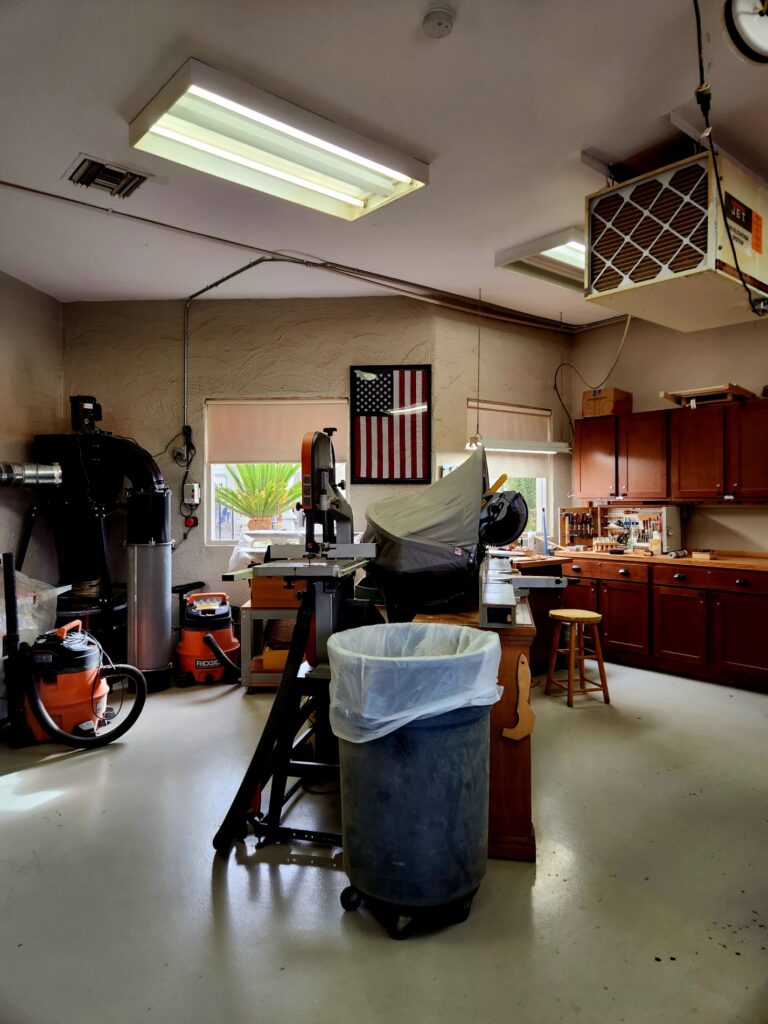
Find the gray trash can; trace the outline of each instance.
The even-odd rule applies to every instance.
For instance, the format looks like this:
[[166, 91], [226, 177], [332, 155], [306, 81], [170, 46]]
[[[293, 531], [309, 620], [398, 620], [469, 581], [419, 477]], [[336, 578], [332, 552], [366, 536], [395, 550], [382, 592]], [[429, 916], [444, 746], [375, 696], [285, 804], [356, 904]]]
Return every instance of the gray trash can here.
[[342, 907], [353, 910], [364, 900], [396, 939], [406, 937], [417, 923], [439, 925], [465, 921], [487, 865], [489, 758], [489, 713], [499, 693], [496, 682], [500, 652], [497, 635], [467, 628], [430, 624], [399, 624], [364, 628], [334, 635], [329, 642], [331, 669], [331, 724], [339, 739], [343, 844], [346, 870], [351, 884], [342, 894]]

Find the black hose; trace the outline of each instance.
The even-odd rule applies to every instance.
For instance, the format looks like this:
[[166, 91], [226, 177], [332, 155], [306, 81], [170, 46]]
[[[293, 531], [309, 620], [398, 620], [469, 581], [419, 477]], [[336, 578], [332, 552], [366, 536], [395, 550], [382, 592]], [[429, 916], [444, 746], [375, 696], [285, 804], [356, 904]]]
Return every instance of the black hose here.
[[221, 682], [233, 684], [239, 684], [241, 680], [241, 670], [239, 666], [229, 658], [220, 646], [212, 634], [206, 633], [203, 637], [203, 642], [211, 651], [215, 656], [224, 670], [224, 675]]
[[127, 665], [115, 665], [101, 672], [102, 678], [119, 677], [133, 679], [136, 686], [135, 699], [129, 711], [118, 725], [104, 733], [92, 736], [69, 733], [61, 729], [50, 716], [40, 697], [37, 680], [33, 669], [28, 644], [21, 644], [20, 649], [21, 658], [26, 665], [24, 682], [27, 700], [32, 713], [39, 726], [54, 740], [64, 745], [78, 749], [93, 749], [107, 745], [125, 734], [133, 725], [142, 711], [147, 695], [147, 684], [144, 676], [137, 668]]

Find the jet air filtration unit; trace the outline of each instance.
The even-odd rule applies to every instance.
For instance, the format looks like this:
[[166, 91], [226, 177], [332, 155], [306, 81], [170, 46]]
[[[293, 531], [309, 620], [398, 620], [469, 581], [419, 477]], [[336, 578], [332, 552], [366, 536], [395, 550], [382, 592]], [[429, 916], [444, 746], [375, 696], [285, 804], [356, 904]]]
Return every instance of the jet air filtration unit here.
[[[740, 323], [754, 319], [744, 289], [738, 277], [718, 195], [711, 153], [703, 153], [587, 197], [586, 210], [588, 247], [586, 297], [599, 304], [674, 329], [687, 332]], [[756, 301], [768, 298], [768, 255], [764, 250], [763, 223], [768, 217], [768, 187], [720, 151], [718, 157], [725, 211], [742, 273]]]

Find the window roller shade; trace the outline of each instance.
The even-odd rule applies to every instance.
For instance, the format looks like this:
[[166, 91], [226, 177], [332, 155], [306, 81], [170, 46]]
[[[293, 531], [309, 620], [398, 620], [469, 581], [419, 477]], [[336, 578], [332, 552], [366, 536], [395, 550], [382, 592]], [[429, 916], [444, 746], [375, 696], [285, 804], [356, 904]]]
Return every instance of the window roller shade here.
[[[483, 401], [479, 402], [479, 417], [477, 400], [469, 399], [467, 403], [467, 437], [474, 436], [479, 418], [479, 432], [483, 438], [493, 438], [513, 441], [547, 441], [551, 439], [551, 413], [547, 410], [521, 410]], [[552, 456], [528, 453], [487, 451], [486, 455], [491, 482], [503, 472], [512, 477], [548, 477], [551, 471]]]
[[348, 404], [346, 400], [287, 400], [207, 400], [206, 405], [206, 458], [209, 463], [301, 462], [301, 443], [305, 433], [321, 431], [328, 426], [337, 428], [333, 441], [337, 462], [348, 459]]

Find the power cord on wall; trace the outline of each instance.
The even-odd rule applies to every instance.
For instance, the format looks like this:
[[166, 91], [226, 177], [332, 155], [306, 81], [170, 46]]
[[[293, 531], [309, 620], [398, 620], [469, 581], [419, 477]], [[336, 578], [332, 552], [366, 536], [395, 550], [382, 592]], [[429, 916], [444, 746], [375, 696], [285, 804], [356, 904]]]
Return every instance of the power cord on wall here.
[[561, 361], [555, 371], [553, 383], [554, 390], [567, 418], [571, 432], [570, 443], [574, 441], [574, 427], [573, 420], [566, 405], [558, 386], [558, 377], [561, 370], [565, 367], [570, 367], [590, 390], [596, 390], [602, 387], [610, 377], [619, 361], [627, 338], [632, 317], [628, 315], [625, 322], [623, 334], [614, 360], [605, 376], [599, 383], [595, 384], [588, 382], [578, 368], [570, 361]]
[[752, 313], [761, 317], [768, 313], [768, 300], [762, 299], [756, 301], [740, 267], [736, 247], [732, 233], [724, 199], [716, 149], [709, 117], [711, 102], [711, 88], [705, 80], [704, 68], [701, 15], [698, 0], [693, 0], [696, 26], [699, 78], [699, 84], [695, 91], [696, 100], [700, 108], [705, 125], [705, 130], [701, 138], [707, 141], [711, 154], [719, 204], [737, 274], [747, 296]]

